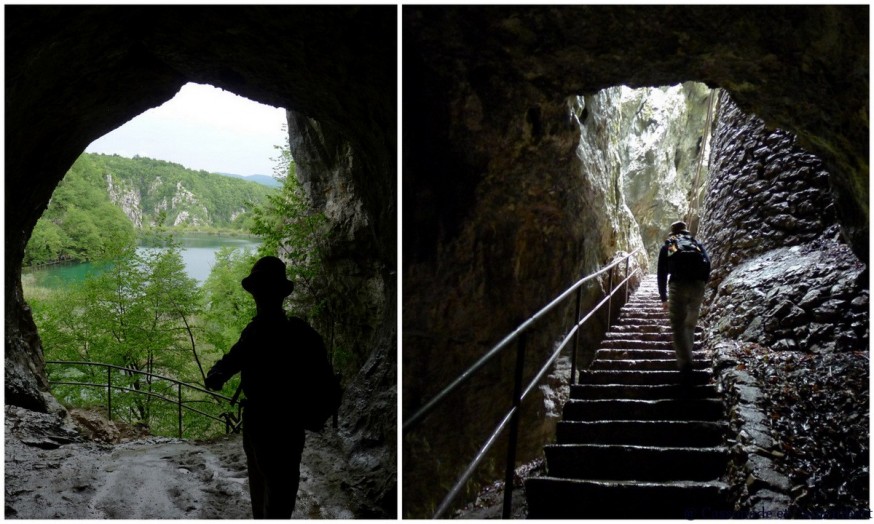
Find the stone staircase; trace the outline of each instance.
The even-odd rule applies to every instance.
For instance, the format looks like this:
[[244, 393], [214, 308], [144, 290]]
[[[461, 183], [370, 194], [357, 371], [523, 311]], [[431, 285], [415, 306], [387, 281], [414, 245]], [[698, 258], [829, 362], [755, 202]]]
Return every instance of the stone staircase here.
[[580, 373], [580, 384], [571, 386], [571, 399], [564, 405], [563, 420], [558, 423], [556, 443], [545, 447], [547, 476], [528, 478], [525, 483], [529, 518], [717, 518], [727, 510], [727, 485], [720, 480], [726, 471], [728, 452], [723, 441], [727, 425], [724, 421], [722, 402], [714, 385], [710, 383], [709, 362], [696, 341], [691, 384], [680, 385], [668, 319], [659, 302], [655, 275], [645, 278], [605, 338], [591, 367]]

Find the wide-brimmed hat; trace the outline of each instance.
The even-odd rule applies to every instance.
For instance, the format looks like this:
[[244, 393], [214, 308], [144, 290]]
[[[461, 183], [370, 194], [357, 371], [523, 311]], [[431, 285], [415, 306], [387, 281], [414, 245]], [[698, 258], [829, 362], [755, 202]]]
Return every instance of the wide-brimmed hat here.
[[685, 222], [681, 221], [677, 221], [671, 225], [671, 233], [673, 234], [677, 234], [687, 230], [687, 225]]
[[267, 256], [258, 260], [253, 266], [249, 275], [243, 279], [241, 283], [243, 288], [250, 293], [254, 295], [263, 295], [267, 294], [285, 297], [291, 294], [294, 288], [294, 283], [286, 278], [286, 266], [284, 262], [278, 258], [273, 256]]

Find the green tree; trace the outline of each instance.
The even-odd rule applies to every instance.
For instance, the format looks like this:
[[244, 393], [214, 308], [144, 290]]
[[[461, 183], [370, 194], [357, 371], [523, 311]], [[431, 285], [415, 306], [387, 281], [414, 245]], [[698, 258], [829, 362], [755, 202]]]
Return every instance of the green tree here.
[[323, 262], [328, 232], [327, 220], [323, 213], [313, 212], [296, 176], [296, 167], [288, 146], [278, 147], [279, 156], [275, 158], [274, 177], [282, 181], [283, 185], [278, 194], [268, 195], [264, 204], [253, 209], [251, 231], [262, 239], [259, 255], [264, 256], [269, 255], [278, 256], [287, 262], [289, 278], [296, 283], [296, 290], [290, 299], [291, 307], [296, 314], [312, 319], [324, 315], [328, 300], [326, 278]]
[[27, 265], [52, 261], [59, 260], [64, 250], [64, 246], [70, 242], [63, 230], [56, 223], [46, 220], [39, 220], [33, 231], [26, 250], [23, 264]]
[[[132, 244], [118, 248], [102, 271], [87, 277], [82, 284], [34, 304], [34, 315], [40, 329], [47, 359], [94, 361], [124, 367], [124, 372], [116, 373], [115, 386], [143, 394], [114, 394], [113, 414], [133, 422], [143, 422], [159, 433], [171, 433], [175, 427], [176, 411], [174, 405], [156, 401], [155, 394], [174, 400], [178, 393], [174, 384], [138, 372], [154, 373], [186, 382], [202, 383], [203, 377], [196, 319], [200, 315], [202, 300], [195, 281], [186, 275], [178, 243], [166, 238], [163, 247], [138, 253]], [[186, 392], [186, 401], [207, 403], [210, 412], [218, 409], [208, 395]], [[99, 379], [92, 368], [78, 372], [87, 374], [90, 379]], [[77, 392], [69, 392], [65, 398], [69, 401], [77, 400]], [[84, 401], [94, 401], [93, 395], [85, 395]]]

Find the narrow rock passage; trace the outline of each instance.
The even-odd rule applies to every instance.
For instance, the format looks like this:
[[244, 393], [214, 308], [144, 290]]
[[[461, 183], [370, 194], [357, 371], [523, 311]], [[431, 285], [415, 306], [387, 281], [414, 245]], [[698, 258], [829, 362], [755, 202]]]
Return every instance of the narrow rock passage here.
[[680, 386], [667, 315], [659, 302], [655, 275], [646, 277], [624, 308], [617, 323], [606, 335], [590, 368], [580, 373], [580, 384], [572, 386], [570, 400], [564, 405], [563, 420], [558, 424], [556, 443], [545, 447], [547, 475], [525, 480], [530, 518], [717, 518], [726, 510], [727, 484], [720, 480], [726, 470], [728, 454], [723, 438], [727, 424], [723, 420], [723, 406], [711, 377], [708, 360], [696, 338], [692, 384], [687, 387]]

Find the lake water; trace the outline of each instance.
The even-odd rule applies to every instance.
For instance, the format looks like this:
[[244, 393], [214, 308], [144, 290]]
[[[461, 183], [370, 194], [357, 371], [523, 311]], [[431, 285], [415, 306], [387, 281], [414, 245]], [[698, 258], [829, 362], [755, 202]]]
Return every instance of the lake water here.
[[[261, 242], [255, 237], [235, 237], [192, 233], [176, 236], [182, 247], [181, 254], [188, 276], [195, 279], [202, 284], [208, 276], [215, 261], [215, 254], [221, 247], [230, 247], [243, 249], [256, 250]], [[25, 268], [23, 274], [29, 285], [54, 289], [62, 287], [70, 283], [81, 281], [89, 274], [100, 269], [98, 265], [87, 262], [82, 263], [58, 265], [32, 270]], [[150, 248], [138, 247], [139, 251]]]

